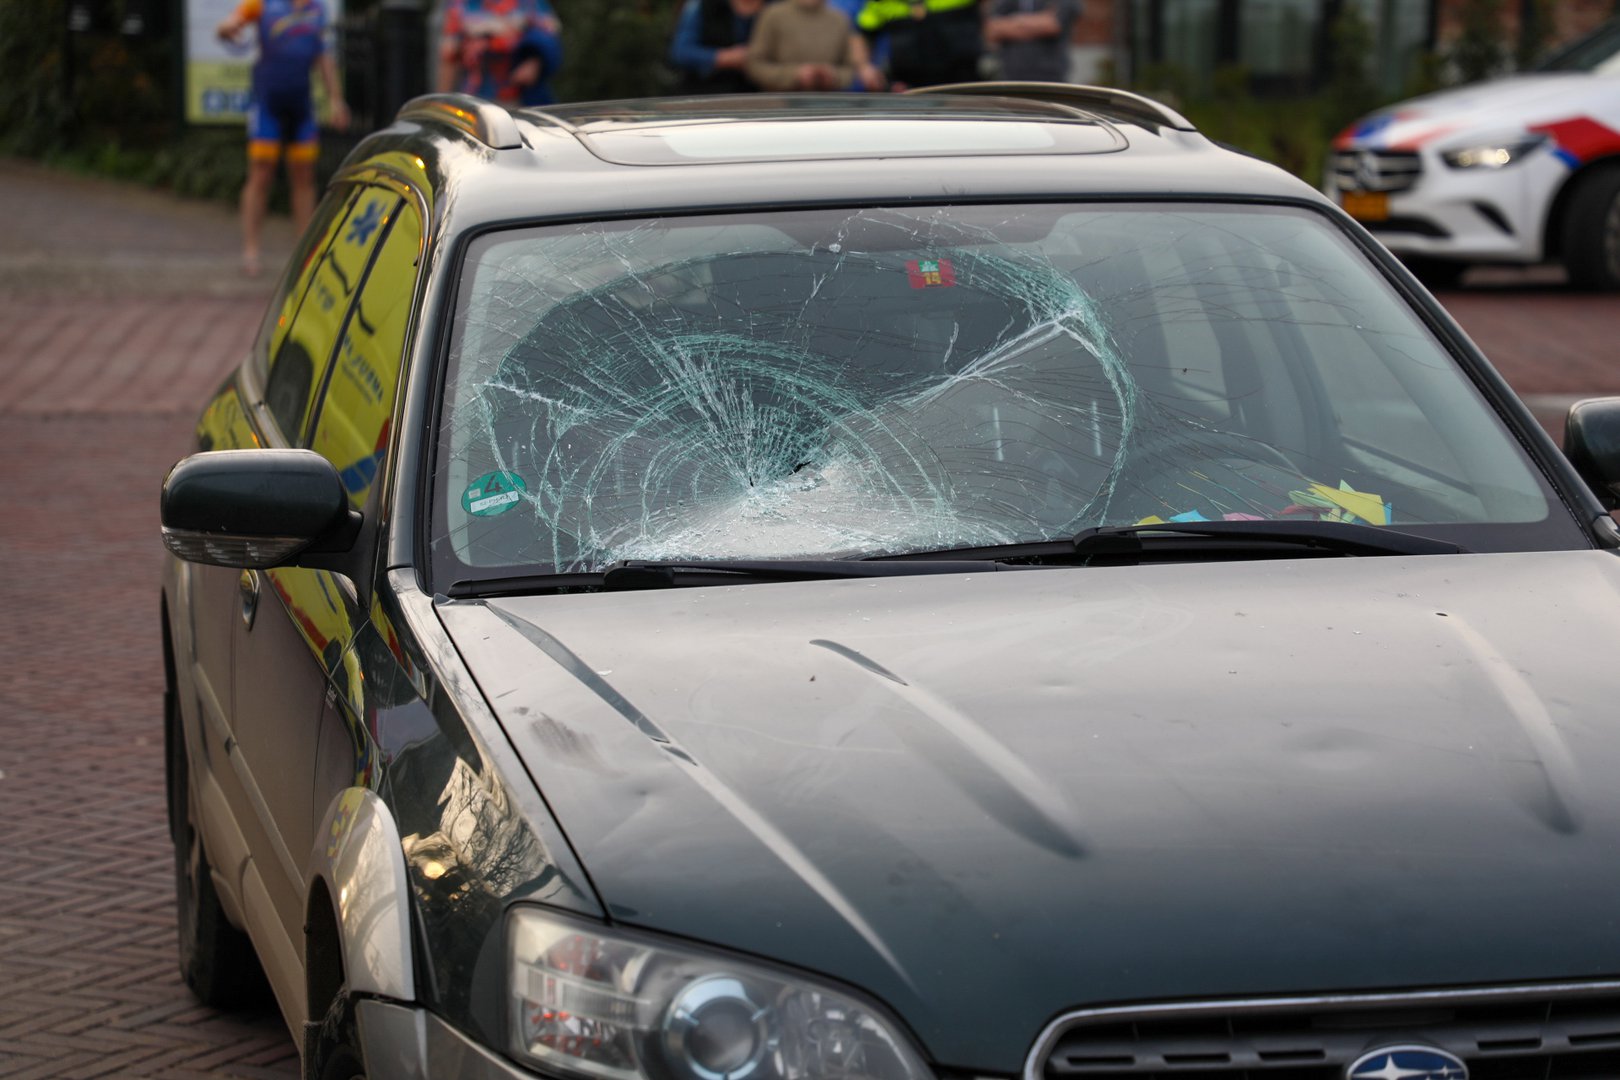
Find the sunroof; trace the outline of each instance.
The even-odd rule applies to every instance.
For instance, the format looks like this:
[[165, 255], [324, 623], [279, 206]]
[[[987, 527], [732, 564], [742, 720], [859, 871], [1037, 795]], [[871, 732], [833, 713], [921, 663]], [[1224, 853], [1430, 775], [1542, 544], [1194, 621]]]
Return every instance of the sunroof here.
[[658, 165], [753, 161], [891, 157], [1103, 153], [1124, 149], [1125, 141], [1113, 128], [1098, 124], [1052, 124], [1004, 120], [992, 122], [943, 118], [926, 120], [817, 120], [762, 122], [739, 121], [662, 126], [643, 126], [577, 133], [593, 154], [611, 162], [634, 165]]
[[546, 108], [543, 114], [571, 126], [590, 129], [602, 124], [660, 124], [701, 120], [739, 119], [785, 119], [877, 117], [912, 118], [947, 116], [964, 117], [1072, 120], [1085, 117], [1073, 108], [1050, 102], [994, 97], [933, 96], [877, 94], [742, 94], [689, 98], [678, 97], [569, 104]]
[[1110, 153], [1127, 148], [1125, 136], [1106, 120], [1067, 105], [1037, 100], [981, 96], [857, 94], [779, 95], [751, 94], [714, 97], [646, 99], [558, 106], [527, 114], [533, 121], [566, 126], [597, 158], [624, 165], [661, 165], [866, 158]]
[[960, 102], [929, 102], [927, 108], [829, 108], [825, 98], [814, 98], [805, 109], [727, 109], [711, 100], [694, 103], [711, 112], [705, 116], [690, 108], [660, 112], [648, 112], [641, 101], [635, 113], [596, 106], [570, 110], [547, 110], [547, 115], [571, 127], [576, 137], [598, 158], [627, 165], [667, 165], [831, 159], [1000, 155], [1099, 154], [1126, 149], [1126, 138], [1111, 124], [1062, 107], [1026, 109], [988, 103], [989, 108], [962, 107]]

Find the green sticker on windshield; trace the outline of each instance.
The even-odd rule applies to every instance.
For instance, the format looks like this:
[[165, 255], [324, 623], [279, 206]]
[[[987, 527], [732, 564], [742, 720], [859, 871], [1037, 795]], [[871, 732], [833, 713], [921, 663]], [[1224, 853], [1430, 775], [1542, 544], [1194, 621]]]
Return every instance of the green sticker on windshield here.
[[484, 475], [473, 481], [463, 493], [461, 501], [464, 510], [473, 516], [486, 517], [502, 514], [517, 504], [527, 489], [526, 482], [514, 472], [495, 471]]

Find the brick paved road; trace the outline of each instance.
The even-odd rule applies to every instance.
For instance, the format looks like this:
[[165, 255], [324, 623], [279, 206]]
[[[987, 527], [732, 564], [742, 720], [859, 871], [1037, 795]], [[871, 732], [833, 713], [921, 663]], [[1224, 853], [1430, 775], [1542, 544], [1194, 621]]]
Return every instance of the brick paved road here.
[[[184, 452], [196, 405], [245, 347], [264, 305], [265, 283], [245, 281], [237, 270], [234, 225], [229, 211], [0, 163], [0, 199], [9, 219], [0, 243], [0, 593], [0, 828], [0, 1077], [15, 1080], [52, 1077], [293, 1078], [297, 1053], [278, 1014], [268, 1007], [229, 1017], [197, 1005], [178, 978], [175, 959], [172, 863], [164, 824], [160, 648], [155, 631], [159, 552], [155, 496], [164, 470]], [[278, 251], [289, 246], [284, 226], [271, 234]]]
[[1470, 274], [1467, 288], [1439, 293], [1441, 300], [1557, 439], [1562, 436], [1564, 414], [1571, 402], [1585, 396], [1620, 395], [1620, 297], [1573, 293], [1562, 288], [1563, 273], [1550, 267], [1527, 270], [1477, 269]]
[[156, 634], [158, 556], [155, 495], [163, 470], [184, 451], [189, 418], [179, 415], [47, 414], [8, 410], [0, 413], [0, 460], [5, 462], [0, 541], [7, 562], [0, 579], [0, 654], [8, 659], [0, 696], [0, 821], [6, 824], [0, 844], [0, 1077], [295, 1077], [296, 1053], [280, 1017], [267, 1010], [226, 1018], [198, 1005], [177, 977], [174, 948], [173, 877], [163, 809], [160, 648]]
[[[164, 825], [160, 721], [161, 663], [156, 623], [159, 552], [155, 499], [163, 470], [184, 452], [195, 408], [245, 347], [264, 304], [265, 283], [243, 281], [236, 269], [234, 224], [228, 211], [0, 162], [0, 200], [10, 223], [0, 239], [0, 605], [0, 828], [0, 1078], [111, 1077], [294, 1077], [297, 1054], [277, 1015], [267, 1009], [229, 1017], [198, 1006], [177, 978], [173, 948], [172, 862]], [[1523, 394], [1620, 393], [1620, 300], [1571, 295], [1546, 287], [1544, 274], [1476, 274], [1474, 287], [1442, 297]], [[284, 252], [290, 242], [283, 227], [270, 238]]]

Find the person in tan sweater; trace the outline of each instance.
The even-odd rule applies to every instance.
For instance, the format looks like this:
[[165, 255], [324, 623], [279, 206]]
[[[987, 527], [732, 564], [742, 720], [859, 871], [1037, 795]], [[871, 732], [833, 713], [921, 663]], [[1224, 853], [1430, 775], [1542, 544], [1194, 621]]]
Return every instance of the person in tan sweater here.
[[767, 7], [758, 18], [748, 46], [747, 76], [766, 91], [881, 89], [884, 84], [883, 75], [871, 63], [865, 40], [854, 31], [845, 13], [827, 6], [825, 0], [787, 0]]

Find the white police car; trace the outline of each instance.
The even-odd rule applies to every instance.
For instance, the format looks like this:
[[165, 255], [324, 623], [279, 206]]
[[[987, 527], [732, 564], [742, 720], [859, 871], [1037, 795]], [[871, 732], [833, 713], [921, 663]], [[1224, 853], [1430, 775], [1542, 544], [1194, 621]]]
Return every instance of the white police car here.
[[1620, 19], [1615, 19], [1554, 56], [1535, 71], [1414, 99], [1363, 118], [1338, 137], [1328, 171], [1326, 191], [1433, 285], [1455, 281], [1469, 264], [1562, 261], [1577, 287], [1620, 289]]

